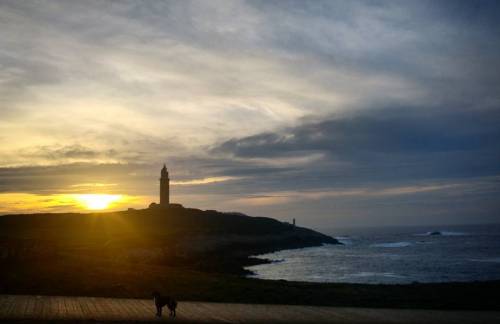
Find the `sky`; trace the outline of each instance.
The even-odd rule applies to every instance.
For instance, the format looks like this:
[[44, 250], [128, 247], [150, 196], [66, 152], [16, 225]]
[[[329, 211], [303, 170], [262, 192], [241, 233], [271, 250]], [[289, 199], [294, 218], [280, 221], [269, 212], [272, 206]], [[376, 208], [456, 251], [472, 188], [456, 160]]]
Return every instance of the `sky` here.
[[440, 224], [500, 223], [500, 4], [495, 1], [108, 1], [0, 1], [0, 214], [39, 212], [85, 211], [94, 194], [108, 194], [110, 210], [145, 207], [158, 199], [160, 169], [165, 162], [171, 177], [171, 200], [189, 207], [243, 212], [250, 215], [267, 216], [316, 228]]

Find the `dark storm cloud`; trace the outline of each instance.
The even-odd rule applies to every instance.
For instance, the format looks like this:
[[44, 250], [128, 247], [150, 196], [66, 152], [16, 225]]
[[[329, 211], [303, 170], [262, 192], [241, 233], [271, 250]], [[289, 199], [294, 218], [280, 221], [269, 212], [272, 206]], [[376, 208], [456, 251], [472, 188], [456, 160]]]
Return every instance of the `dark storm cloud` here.
[[500, 145], [497, 139], [500, 134], [500, 110], [466, 110], [431, 114], [427, 111], [420, 113], [415, 109], [410, 110], [400, 109], [384, 109], [319, 122], [306, 124], [286, 129], [279, 133], [265, 133], [244, 138], [226, 141], [213, 150], [223, 152], [229, 152], [236, 156], [249, 157], [266, 157], [287, 154], [297, 151], [312, 151], [316, 150], [327, 151], [340, 157], [361, 152], [397, 153], [426, 152], [433, 152], [462, 150], [499, 149]]
[[391, 181], [398, 180], [419, 180], [435, 178], [464, 178], [476, 176], [490, 176], [500, 174], [500, 127], [500, 110], [462, 110], [431, 113], [425, 109], [420, 112], [415, 109], [408, 110], [401, 109], [382, 109], [325, 121], [305, 124], [278, 132], [261, 134], [239, 139], [231, 139], [214, 148], [213, 152], [227, 154], [240, 158], [288, 158], [323, 153], [324, 159], [309, 163], [300, 170], [310, 175], [316, 173], [317, 186], [323, 181], [328, 182], [332, 179], [343, 179], [356, 176], [359, 171], [359, 178]]

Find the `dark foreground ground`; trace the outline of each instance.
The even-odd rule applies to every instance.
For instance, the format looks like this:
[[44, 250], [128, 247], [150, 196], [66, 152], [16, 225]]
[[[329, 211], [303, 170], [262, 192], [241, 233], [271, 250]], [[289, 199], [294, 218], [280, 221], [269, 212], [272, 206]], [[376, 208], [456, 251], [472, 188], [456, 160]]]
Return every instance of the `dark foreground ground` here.
[[176, 207], [163, 209], [150, 209], [109, 213], [81, 214], [46, 214], [0, 216], [0, 294], [23, 295], [114, 297], [127, 298], [149, 298], [154, 290], [174, 296], [177, 300], [228, 303], [308, 305], [347, 307], [433, 309], [476, 310], [500, 310], [497, 296], [500, 289], [500, 281], [492, 282], [395, 285], [330, 284], [258, 280], [243, 277], [243, 266], [253, 261], [248, 256], [282, 249], [338, 243], [335, 239], [305, 228], [297, 227], [268, 218]]
[[142, 299], [104, 298], [84, 297], [28, 296], [18, 295], [14, 296], [0, 295], [0, 320], [9, 321], [32, 322], [40, 320], [47, 322], [61, 321], [70, 322], [78, 321], [83, 322], [129, 322], [151, 323], [156, 322], [197, 323], [482, 323], [500, 323], [500, 312], [483, 311], [408, 310], [410, 309], [364, 308], [276, 305], [254, 304], [187, 302], [180, 301], [175, 319], [165, 316], [161, 318], [156, 318], [152, 300]]
[[486, 282], [429, 284], [393, 285], [336, 284], [277, 281], [244, 278], [236, 275], [200, 272], [165, 266], [95, 261], [74, 257], [74, 259], [60, 260], [56, 262], [11, 262], [2, 264], [0, 268], [0, 294], [121, 297], [126, 298], [150, 298], [151, 292], [156, 290], [173, 295], [179, 300], [213, 302], [335, 306], [366, 307], [480, 310], [500, 310], [500, 305], [497, 298], [500, 287], [500, 281]]

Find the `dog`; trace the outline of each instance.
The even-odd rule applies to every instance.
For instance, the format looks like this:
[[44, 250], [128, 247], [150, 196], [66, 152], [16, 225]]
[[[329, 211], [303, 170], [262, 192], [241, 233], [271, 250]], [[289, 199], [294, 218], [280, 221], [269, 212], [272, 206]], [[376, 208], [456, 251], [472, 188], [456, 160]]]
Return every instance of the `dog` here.
[[152, 294], [153, 298], [156, 308], [157, 311], [156, 316], [161, 318], [162, 314], [162, 307], [167, 306], [170, 312], [169, 316], [172, 317], [176, 317], [176, 315], [177, 301], [174, 299], [168, 296], [162, 296], [159, 292], [155, 291]]

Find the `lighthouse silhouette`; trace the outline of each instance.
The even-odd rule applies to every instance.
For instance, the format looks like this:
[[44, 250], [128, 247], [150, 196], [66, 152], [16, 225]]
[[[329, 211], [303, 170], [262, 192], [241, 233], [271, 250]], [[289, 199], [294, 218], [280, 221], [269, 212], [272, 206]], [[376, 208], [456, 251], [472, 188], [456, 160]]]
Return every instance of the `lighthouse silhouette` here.
[[165, 163], [162, 169], [161, 168], [160, 189], [160, 206], [168, 206], [170, 202], [169, 201], [169, 175]]

